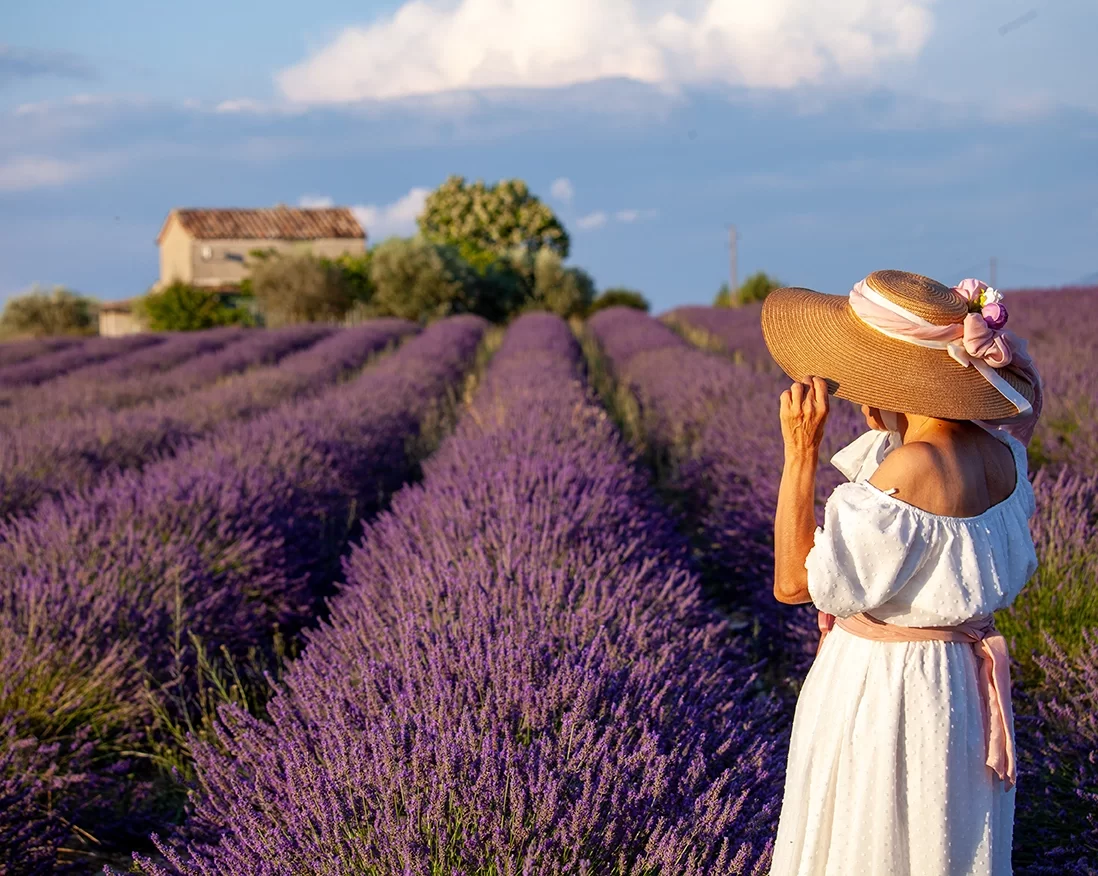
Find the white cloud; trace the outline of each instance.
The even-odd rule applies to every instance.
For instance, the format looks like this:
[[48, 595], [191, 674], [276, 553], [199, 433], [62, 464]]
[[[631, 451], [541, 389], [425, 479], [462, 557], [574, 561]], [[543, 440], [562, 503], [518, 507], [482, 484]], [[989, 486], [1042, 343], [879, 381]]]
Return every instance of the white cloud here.
[[634, 209], [624, 209], [615, 213], [615, 219], [620, 222], [629, 224], [639, 221], [646, 221], [655, 219], [658, 215], [658, 211], [654, 209], [646, 209], [642, 210]]
[[362, 205], [351, 207], [354, 214], [365, 230], [370, 241], [377, 242], [391, 236], [405, 236], [413, 234], [416, 229], [416, 220], [423, 209], [425, 201], [431, 190], [424, 188], [416, 187], [397, 200], [387, 205]]
[[84, 169], [78, 163], [42, 156], [20, 156], [0, 164], [0, 191], [24, 191], [44, 187], [61, 185], [82, 175]]
[[551, 184], [550, 191], [550, 195], [556, 200], [565, 204], [571, 204], [575, 194], [573, 185], [568, 178], [561, 177], [557, 179]]
[[556, 87], [608, 78], [626, 78], [672, 86], [690, 83], [717, 82], [750, 87], [789, 88], [800, 84], [872, 78], [888, 61], [914, 58], [922, 49], [932, 30], [931, 0], [837, 0], [826, 4], [813, 0], [694, 0], [689, 4], [637, 0], [457, 0], [409, 0], [393, 14], [368, 25], [346, 28], [327, 46], [276, 76], [279, 91], [290, 101], [305, 103], [339, 103], [498, 87]]
[[577, 226], [584, 230], [590, 230], [602, 227], [606, 224], [608, 217], [604, 211], [598, 211], [579, 218], [576, 222]]
[[332, 207], [334, 204], [334, 200], [328, 196], [303, 195], [299, 200], [298, 205], [304, 208], [321, 208]]
[[269, 108], [260, 101], [248, 98], [226, 100], [222, 101], [215, 106], [214, 111], [218, 113], [263, 113]]

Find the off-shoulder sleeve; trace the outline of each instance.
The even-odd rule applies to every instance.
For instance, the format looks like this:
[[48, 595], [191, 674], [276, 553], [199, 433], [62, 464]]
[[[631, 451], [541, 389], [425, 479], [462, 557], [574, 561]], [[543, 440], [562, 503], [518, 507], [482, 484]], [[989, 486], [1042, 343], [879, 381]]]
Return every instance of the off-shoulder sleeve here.
[[805, 561], [809, 593], [815, 606], [822, 611], [842, 617], [873, 609], [893, 598], [918, 571], [925, 558], [927, 548], [918, 517], [913, 511], [867, 484], [859, 482], [840, 484], [828, 499], [824, 514], [824, 526], [816, 528], [813, 545]]

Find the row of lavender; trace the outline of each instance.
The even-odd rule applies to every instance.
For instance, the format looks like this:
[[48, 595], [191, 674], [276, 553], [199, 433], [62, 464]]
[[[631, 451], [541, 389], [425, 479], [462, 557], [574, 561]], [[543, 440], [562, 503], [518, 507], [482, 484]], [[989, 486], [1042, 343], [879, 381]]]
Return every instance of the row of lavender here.
[[[1094, 583], [1098, 566], [1098, 521], [1094, 516], [1098, 487], [1087, 437], [1074, 448], [1070, 413], [1093, 415], [1093, 391], [1083, 379], [1098, 350], [1093, 340], [1094, 321], [1078, 303], [1079, 290], [1010, 297], [1017, 305], [1012, 327], [1029, 337], [1048, 386], [1047, 416], [1031, 448], [1039, 510], [1033, 526], [1043, 566], [1013, 611], [999, 620], [1023, 660], [1022, 731], [1027, 737], [1026, 789], [1020, 800], [1015, 861], [1027, 872], [1091, 872], [1098, 862], [1098, 826], [1093, 817], [1098, 781], [1091, 753], [1098, 742], [1094, 713], [1098, 693], [1098, 638], [1083, 631], [1098, 625]], [[789, 610], [768, 598], [772, 567], [771, 532], [782, 455], [776, 398], [788, 382], [766, 354], [756, 306], [739, 310], [682, 309], [666, 319], [705, 347], [723, 349], [734, 360], [702, 354], [653, 320], [623, 312], [597, 316], [590, 325], [614, 376], [629, 388], [639, 406], [633, 413], [644, 442], [672, 458], [668, 480], [692, 508], [698, 551], [713, 580], [761, 624], [762, 635], [769, 656], [780, 654], [795, 683], [809, 664], [817, 635], [811, 609]], [[831, 452], [866, 427], [852, 404], [835, 404], [820, 472], [818, 498], [821, 503], [841, 476], [825, 463]]]
[[427, 463], [422, 484], [404, 489], [366, 533], [344, 564], [346, 583], [268, 707], [269, 720], [257, 720], [238, 708], [223, 710], [220, 739], [199, 751], [200, 789], [187, 835], [159, 842], [166, 860], [142, 862], [146, 873], [224, 874], [467, 873], [531, 874], [763, 873], [769, 860], [768, 825], [774, 815], [772, 768], [780, 756], [773, 698], [760, 691], [730, 629], [703, 599], [683, 542], [583, 379], [580, 349], [565, 324], [555, 316], [527, 315], [511, 326], [456, 431]]
[[34, 338], [0, 343], [0, 369], [19, 364], [71, 347], [86, 343], [87, 339], [77, 336], [49, 336], [51, 337]]
[[[53, 873], [61, 844], [88, 850], [134, 845], [168, 817], [150, 759], [165, 729], [158, 720], [196, 692], [195, 645], [237, 656], [267, 644], [276, 625], [292, 629], [307, 621], [338, 571], [338, 560], [359, 519], [372, 514], [418, 465], [409, 442], [470, 366], [487, 324], [475, 317], [461, 317], [436, 324], [367, 368], [360, 377], [249, 420], [223, 424], [208, 438], [143, 470], [115, 475], [84, 494], [43, 502], [33, 513], [0, 526], [0, 726], [0, 872]], [[287, 387], [326, 373], [329, 382], [408, 330], [406, 324], [390, 323], [342, 331], [282, 364]]]
[[73, 344], [60, 343], [56, 340], [31, 341], [26, 345], [0, 345], [0, 385], [0, 390], [9, 390], [16, 387], [35, 386], [82, 367], [111, 359], [150, 346], [162, 343], [165, 336], [154, 334], [141, 334], [124, 337], [114, 338], [95, 337]]
[[[366, 360], [414, 330], [413, 324], [399, 320], [378, 320], [360, 330], [336, 332], [324, 327], [306, 326], [275, 332], [251, 332], [233, 344], [190, 360], [159, 375], [125, 381], [108, 391], [97, 390], [103, 380], [99, 366], [77, 372], [40, 393], [48, 399], [45, 407], [67, 404], [70, 399], [95, 399], [100, 403], [80, 413], [32, 416], [27, 424], [10, 429], [0, 443], [0, 519], [28, 513], [42, 500], [89, 487], [106, 475], [140, 467], [178, 451], [226, 422], [251, 418], [286, 401], [313, 393], [363, 365]], [[29, 403], [16, 409], [17, 414], [40, 410]], [[231, 380], [222, 379], [242, 371], [247, 372]], [[124, 357], [116, 362], [120, 366], [133, 357]]]
[[[205, 331], [181, 333], [163, 337], [162, 341], [126, 351], [99, 362], [85, 363], [50, 378], [46, 385], [21, 386], [0, 391], [0, 408], [3, 418], [0, 428], [8, 429], [34, 421], [48, 419], [97, 407], [113, 407], [112, 401], [120, 386], [136, 386], [161, 381], [164, 374], [195, 358], [214, 352], [261, 333], [256, 332], [246, 333], [237, 327]], [[124, 392], [117, 397], [124, 402], [128, 394]]]

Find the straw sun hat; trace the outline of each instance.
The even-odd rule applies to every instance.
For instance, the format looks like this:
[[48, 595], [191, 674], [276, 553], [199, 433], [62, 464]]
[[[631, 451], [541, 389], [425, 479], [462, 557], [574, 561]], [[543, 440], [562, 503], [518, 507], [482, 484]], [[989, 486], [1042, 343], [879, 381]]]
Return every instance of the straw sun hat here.
[[[809, 375], [823, 377], [835, 396], [884, 410], [952, 419], [996, 420], [1017, 417], [1033, 404], [1037, 390], [1025, 343], [1011, 333], [988, 332], [983, 323], [963, 324], [972, 313], [969, 302], [960, 292], [919, 274], [888, 270], [872, 273], [847, 296], [824, 294], [804, 288], [781, 288], [766, 296], [761, 315], [763, 335], [771, 354], [788, 377], [804, 383]], [[1013, 360], [997, 368], [988, 367], [987, 361], [968, 357], [959, 338], [964, 325], [989, 335], [1007, 334], [1006, 345], [1014, 348]], [[956, 337], [952, 342], [913, 340], [907, 332]]]

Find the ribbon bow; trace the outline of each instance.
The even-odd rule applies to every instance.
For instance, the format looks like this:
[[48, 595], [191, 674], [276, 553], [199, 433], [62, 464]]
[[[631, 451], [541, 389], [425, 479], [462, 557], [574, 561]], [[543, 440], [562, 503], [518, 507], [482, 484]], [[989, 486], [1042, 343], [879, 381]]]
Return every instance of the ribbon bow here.
[[[859, 319], [882, 334], [909, 343], [945, 351], [963, 367], [975, 367], [989, 383], [1017, 408], [1017, 415], [996, 422], [1027, 445], [1040, 413], [1042, 395], [1039, 375], [1027, 350], [1027, 342], [1010, 331], [1003, 329], [1007, 315], [999, 293], [979, 280], [966, 279], [953, 289], [969, 303], [970, 311], [962, 322], [940, 325], [932, 323], [881, 295], [864, 280], [855, 285], [849, 295], [850, 306]], [[1031, 381], [1037, 390], [1033, 406], [995, 371], [1008, 365]]]

